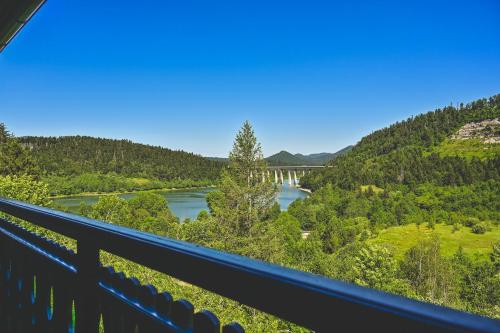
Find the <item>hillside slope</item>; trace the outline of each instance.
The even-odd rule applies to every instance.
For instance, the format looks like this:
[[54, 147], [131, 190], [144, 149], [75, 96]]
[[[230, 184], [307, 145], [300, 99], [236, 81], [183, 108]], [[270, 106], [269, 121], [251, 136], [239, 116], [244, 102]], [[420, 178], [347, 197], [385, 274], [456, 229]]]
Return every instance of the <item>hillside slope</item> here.
[[350, 145], [334, 153], [321, 153], [305, 155], [299, 154], [295, 154], [296, 157], [307, 160], [310, 165], [322, 165], [333, 160], [334, 159], [339, 156], [341, 156], [349, 152], [353, 147], [354, 146]]
[[[352, 189], [364, 184], [372, 184], [382, 187], [387, 184], [398, 183], [410, 185], [427, 182], [432, 182], [439, 185], [451, 185], [468, 184], [479, 180], [500, 179], [500, 156], [496, 153], [484, 159], [476, 158], [466, 158], [458, 154], [444, 155], [436, 152], [436, 148], [454, 135], [466, 124], [486, 120], [491, 120], [500, 117], [500, 95], [496, 95], [488, 99], [481, 99], [466, 105], [462, 105], [458, 108], [448, 107], [423, 114], [392, 125], [366, 136], [348, 153], [332, 161], [329, 168], [312, 173], [302, 179], [302, 185], [312, 189], [316, 189], [328, 183], [347, 189]], [[463, 144], [469, 143], [464, 139]]]
[[303, 165], [323, 165], [339, 156], [343, 155], [350, 151], [353, 146], [348, 146], [334, 153], [317, 153], [306, 155], [298, 153], [297, 154], [293, 154], [286, 151], [282, 151], [276, 154], [270, 156], [266, 158], [267, 162], [271, 165], [284, 165], [288, 166]]
[[123, 176], [154, 178], [162, 180], [186, 179], [199, 180], [214, 180], [218, 178], [223, 163], [212, 161], [198, 155], [181, 151], [175, 151], [165, 148], [135, 143], [128, 140], [119, 140], [79, 136], [55, 137], [28, 137], [17, 138], [23, 145], [30, 148], [34, 157], [46, 175], [56, 175], [60, 176], [79, 175], [85, 173], [116, 173]]
[[290, 166], [307, 165], [308, 161], [304, 158], [304, 159], [296, 155], [294, 155], [286, 151], [281, 151], [278, 153], [270, 156], [266, 158], [266, 162], [267, 161], [269, 165], [273, 165]]

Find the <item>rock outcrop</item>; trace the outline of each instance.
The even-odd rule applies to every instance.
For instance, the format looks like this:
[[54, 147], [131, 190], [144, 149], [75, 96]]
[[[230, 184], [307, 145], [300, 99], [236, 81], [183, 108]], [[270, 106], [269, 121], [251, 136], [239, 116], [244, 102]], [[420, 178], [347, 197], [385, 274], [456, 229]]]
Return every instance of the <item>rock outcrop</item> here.
[[457, 133], [452, 136], [452, 139], [462, 140], [473, 139], [480, 139], [483, 143], [488, 144], [500, 144], [500, 118], [493, 119], [489, 119], [478, 122], [469, 123], [465, 125], [457, 131]]

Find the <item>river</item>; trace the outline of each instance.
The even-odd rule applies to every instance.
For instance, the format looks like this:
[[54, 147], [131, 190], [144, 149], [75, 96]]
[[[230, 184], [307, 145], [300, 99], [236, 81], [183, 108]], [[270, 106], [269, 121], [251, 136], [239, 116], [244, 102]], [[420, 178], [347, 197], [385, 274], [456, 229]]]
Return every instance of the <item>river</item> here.
[[[192, 219], [196, 218], [200, 211], [209, 209], [206, 202], [206, 194], [216, 189], [212, 188], [204, 188], [202, 189], [176, 190], [168, 191], [159, 191], [158, 193], [163, 195], [167, 199], [169, 207], [176, 216], [183, 222], [186, 218]], [[286, 210], [293, 201], [300, 198], [305, 198], [308, 194], [295, 187], [290, 187], [287, 183], [280, 188], [277, 200], [282, 210]], [[62, 206], [72, 211], [76, 211], [81, 202], [88, 204], [94, 204], [99, 199], [99, 195], [93, 196], [76, 196], [53, 199], [55, 204]], [[135, 196], [135, 193], [127, 193], [118, 195], [125, 199], [129, 199]]]

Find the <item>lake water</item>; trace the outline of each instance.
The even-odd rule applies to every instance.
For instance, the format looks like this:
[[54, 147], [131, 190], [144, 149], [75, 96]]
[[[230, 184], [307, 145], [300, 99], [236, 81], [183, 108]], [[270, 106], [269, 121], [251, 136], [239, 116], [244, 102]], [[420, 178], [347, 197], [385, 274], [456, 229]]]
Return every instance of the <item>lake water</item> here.
[[[173, 213], [182, 221], [187, 218], [195, 219], [201, 210], [209, 210], [206, 201], [206, 194], [216, 189], [212, 188], [205, 188], [203, 189], [180, 190], [168, 191], [163, 191], [157, 192], [166, 198], [169, 206]], [[293, 201], [300, 198], [305, 198], [308, 194], [295, 187], [291, 187], [287, 184], [281, 186], [277, 199], [280, 205], [282, 210], [286, 210]], [[54, 203], [65, 207], [72, 211], [77, 209], [81, 202], [88, 204], [93, 204], [97, 202], [99, 195], [93, 196], [79, 196], [54, 199]], [[118, 195], [125, 199], [130, 199], [137, 194], [131, 193]]]

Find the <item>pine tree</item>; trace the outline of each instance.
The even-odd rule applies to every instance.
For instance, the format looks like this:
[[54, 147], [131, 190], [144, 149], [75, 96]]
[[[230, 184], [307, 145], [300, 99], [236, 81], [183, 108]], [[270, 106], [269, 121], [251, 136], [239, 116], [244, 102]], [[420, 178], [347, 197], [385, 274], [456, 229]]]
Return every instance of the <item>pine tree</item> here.
[[277, 187], [269, 181], [263, 179], [268, 167], [263, 158], [262, 149], [249, 122], [245, 122], [237, 135], [231, 152], [229, 156], [230, 163], [227, 169], [223, 171], [220, 187], [220, 191], [214, 192], [208, 198], [212, 212], [223, 226], [233, 235], [246, 236], [253, 225], [267, 217], [274, 204], [277, 192]]

